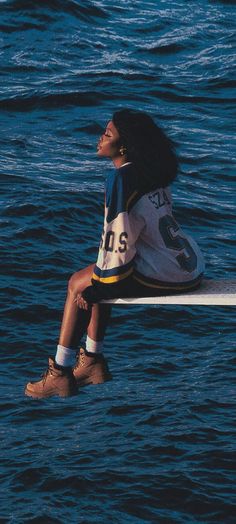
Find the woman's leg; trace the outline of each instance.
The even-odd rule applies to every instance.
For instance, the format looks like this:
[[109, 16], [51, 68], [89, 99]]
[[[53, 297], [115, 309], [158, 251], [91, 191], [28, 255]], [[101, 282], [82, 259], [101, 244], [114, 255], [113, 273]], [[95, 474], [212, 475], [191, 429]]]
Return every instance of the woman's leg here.
[[[27, 384], [25, 391], [26, 395], [36, 398], [42, 398], [54, 395], [67, 396], [75, 394], [77, 390], [76, 382], [82, 385], [90, 383], [96, 383], [103, 382], [111, 377], [103, 355], [88, 355], [84, 352], [81, 356], [73, 374], [71, 367], [71, 356], [74, 356], [81, 338], [87, 330], [89, 336], [95, 344], [103, 340], [108, 322], [110, 317], [111, 307], [106, 304], [96, 304], [88, 308], [88, 310], [80, 309], [77, 304], [77, 295], [83, 291], [87, 286], [91, 285], [91, 281], [94, 265], [91, 265], [86, 268], [74, 274], [69, 281], [67, 298], [65, 305], [58, 348], [55, 361], [49, 357], [49, 367], [43, 379], [37, 382]], [[57, 358], [59, 354], [59, 361]]]
[[91, 285], [91, 280], [94, 268], [94, 263], [86, 268], [74, 274], [69, 281], [67, 298], [66, 300], [61, 328], [59, 340], [59, 345], [69, 348], [77, 350], [79, 342], [86, 331], [90, 339], [98, 342], [103, 340], [106, 328], [110, 318], [111, 306], [107, 304], [95, 304], [87, 309], [89, 310], [80, 309], [77, 304], [77, 297], [87, 286]]
[[87, 268], [74, 274], [69, 281], [67, 297], [64, 312], [59, 341], [58, 350], [56, 356], [56, 363], [62, 365], [71, 365], [80, 341], [85, 332], [87, 332], [86, 345], [86, 349], [81, 348], [79, 354], [78, 360], [73, 372], [77, 383], [81, 386], [88, 384], [95, 384], [102, 383], [112, 378], [105, 359], [101, 353], [106, 329], [110, 318], [111, 310], [111, 306], [107, 304], [95, 304], [88, 308], [88, 310], [80, 309], [77, 304], [77, 298], [87, 286], [91, 285], [91, 281], [94, 265], [92, 265]]

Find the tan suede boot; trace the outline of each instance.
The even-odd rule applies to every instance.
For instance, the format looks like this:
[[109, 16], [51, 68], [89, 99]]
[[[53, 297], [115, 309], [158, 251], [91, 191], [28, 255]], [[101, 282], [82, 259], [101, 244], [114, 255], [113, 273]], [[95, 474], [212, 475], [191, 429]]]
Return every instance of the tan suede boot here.
[[74, 376], [79, 386], [82, 386], [90, 384], [99, 384], [112, 379], [112, 376], [109, 370], [106, 360], [102, 354], [90, 354], [86, 353], [82, 347], [77, 358], [77, 363], [73, 370]]
[[42, 379], [38, 382], [28, 383], [25, 389], [25, 394], [34, 398], [46, 398], [52, 396], [58, 395], [61, 397], [66, 397], [71, 396], [76, 394], [78, 390], [77, 384], [74, 377], [71, 369], [60, 370], [55, 367], [55, 363], [53, 359], [49, 357], [49, 366]]

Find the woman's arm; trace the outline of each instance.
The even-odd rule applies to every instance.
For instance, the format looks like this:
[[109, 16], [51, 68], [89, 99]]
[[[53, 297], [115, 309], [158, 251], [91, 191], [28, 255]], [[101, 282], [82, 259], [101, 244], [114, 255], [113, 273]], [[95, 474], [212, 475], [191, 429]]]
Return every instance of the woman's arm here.
[[85, 289], [82, 296], [88, 303], [94, 303], [104, 299], [116, 297], [125, 290], [127, 279], [132, 273], [136, 250], [135, 243], [144, 225], [144, 219], [132, 213], [132, 209], [134, 205], [141, 196], [134, 188], [127, 175], [124, 168], [118, 171], [110, 182], [107, 189], [105, 211], [104, 228], [100, 244], [97, 262], [94, 271], [92, 279], [92, 285]]

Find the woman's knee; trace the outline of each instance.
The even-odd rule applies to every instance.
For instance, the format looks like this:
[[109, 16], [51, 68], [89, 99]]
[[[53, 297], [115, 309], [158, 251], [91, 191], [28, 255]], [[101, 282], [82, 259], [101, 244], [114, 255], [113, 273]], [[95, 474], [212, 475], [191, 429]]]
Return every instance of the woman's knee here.
[[70, 278], [68, 282], [68, 292], [71, 294], [76, 294], [80, 292], [79, 287], [80, 289], [80, 280], [79, 273], [81, 272], [77, 271], [79, 272], [74, 273]]
[[70, 278], [68, 284], [68, 292], [69, 292], [75, 295], [82, 292], [85, 288], [91, 285], [91, 280], [93, 272], [94, 265], [93, 265], [74, 273]]

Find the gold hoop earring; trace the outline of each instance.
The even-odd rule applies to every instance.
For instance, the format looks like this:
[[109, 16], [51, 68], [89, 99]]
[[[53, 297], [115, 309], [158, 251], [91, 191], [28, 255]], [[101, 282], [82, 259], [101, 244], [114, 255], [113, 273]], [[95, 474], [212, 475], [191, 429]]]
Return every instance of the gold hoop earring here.
[[121, 156], [124, 156], [126, 154], [127, 150], [124, 146], [121, 146], [120, 151]]

